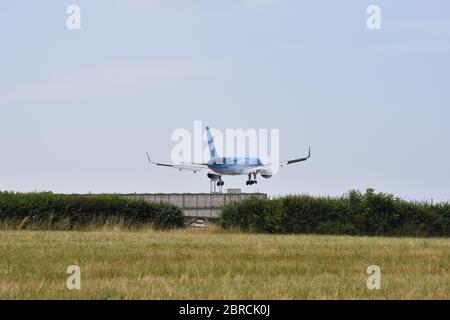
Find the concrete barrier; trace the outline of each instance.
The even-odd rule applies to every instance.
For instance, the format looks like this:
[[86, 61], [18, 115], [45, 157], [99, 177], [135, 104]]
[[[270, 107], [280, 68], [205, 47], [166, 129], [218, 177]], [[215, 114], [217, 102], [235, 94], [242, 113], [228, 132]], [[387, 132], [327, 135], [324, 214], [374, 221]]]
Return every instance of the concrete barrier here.
[[236, 201], [240, 201], [252, 197], [267, 198], [267, 195], [262, 193], [181, 193], [173, 193], [169, 194], [157, 193], [155, 194], [118, 194], [118, 196], [123, 196], [129, 199], [142, 200], [149, 202], [165, 203], [169, 203], [178, 207], [181, 209], [186, 217], [217, 218], [220, 213], [220, 208], [224, 205]]

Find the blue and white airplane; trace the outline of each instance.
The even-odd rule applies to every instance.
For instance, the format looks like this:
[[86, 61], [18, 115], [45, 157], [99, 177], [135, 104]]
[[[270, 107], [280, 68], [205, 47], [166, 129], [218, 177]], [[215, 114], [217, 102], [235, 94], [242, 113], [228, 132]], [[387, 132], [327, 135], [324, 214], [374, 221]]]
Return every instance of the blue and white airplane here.
[[272, 178], [274, 166], [284, 167], [286, 165], [304, 161], [310, 158], [311, 150], [309, 147], [308, 156], [281, 162], [264, 164], [259, 158], [249, 157], [221, 157], [216, 154], [216, 150], [214, 145], [214, 141], [208, 126], [206, 130], [208, 141], [208, 145], [211, 159], [206, 163], [189, 163], [169, 164], [153, 162], [147, 152], [148, 161], [153, 164], [160, 166], [171, 167], [180, 170], [192, 171], [194, 173], [206, 170], [208, 171], [207, 175], [210, 180], [217, 181], [217, 186], [223, 186], [224, 182], [221, 176], [230, 175], [247, 175], [249, 180], [245, 181], [247, 185], [252, 185], [257, 183], [256, 177], [258, 173], [264, 178]]

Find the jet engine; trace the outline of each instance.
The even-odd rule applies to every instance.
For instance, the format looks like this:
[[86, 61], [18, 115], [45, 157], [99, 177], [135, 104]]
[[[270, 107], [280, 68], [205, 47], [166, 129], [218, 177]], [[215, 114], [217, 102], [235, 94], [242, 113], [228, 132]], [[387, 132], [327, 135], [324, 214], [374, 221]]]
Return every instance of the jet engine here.
[[273, 173], [271, 169], [262, 169], [261, 171], [260, 169], [260, 174], [262, 177], [267, 179], [272, 177]]
[[221, 177], [220, 175], [212, 173], [208, 173], [207, 176], [210, 179], [215, 181], [220, 179]]

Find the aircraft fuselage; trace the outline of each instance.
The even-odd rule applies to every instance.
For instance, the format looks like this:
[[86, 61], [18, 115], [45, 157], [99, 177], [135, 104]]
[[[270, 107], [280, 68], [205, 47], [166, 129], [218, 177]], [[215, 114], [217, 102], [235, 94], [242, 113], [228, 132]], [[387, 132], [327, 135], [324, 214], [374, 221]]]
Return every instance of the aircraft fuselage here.
[[208, 161], [207, 164], [208, 168], [218, 174], [223, 175], [240, 175], [244, 171], [249, 169], [253, 167], [257, 167], [263, 165], [262, 161], [258, 158], [246, 157], [217, 157], [219, 158], [214, 158]]

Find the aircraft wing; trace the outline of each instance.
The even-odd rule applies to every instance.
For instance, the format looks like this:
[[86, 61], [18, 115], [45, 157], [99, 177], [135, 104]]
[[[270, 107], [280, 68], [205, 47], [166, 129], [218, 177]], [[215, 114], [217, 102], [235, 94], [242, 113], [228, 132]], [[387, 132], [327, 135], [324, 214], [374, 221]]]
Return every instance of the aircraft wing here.
[[285, 167], [283, 166], [291, 164], [308, 160], [311, 156], [311, 147], [309, 147], [308, 152], [308, 156], [301, 158], [294, 159], [285, 161], [279, 163], [280, 167]]
[[147, 154], [147, 158], [149, 162], [155, 165], [167, 167], [170, 167], [176, 169], [180, 171], [190, 171], [195, 173], [200, 171], [209, 169], [206, 164], [200, 163], [188, 163], [170, 164], [160, 163], [152, 161], [148, 153]]
[[259, 166], [252, 167], [241, 172], [243, 174], [247, 174], [256, 172], [260, 170], [273, 168], [274, 166], [278, 166], [281, 168], [287, 165], [299, 162], [305, 161], [309, 159], [311, 155], [311, 149], [309, 146], [308, 156], [289, 160], [280, 162], [276, 162], [263, 165]]

